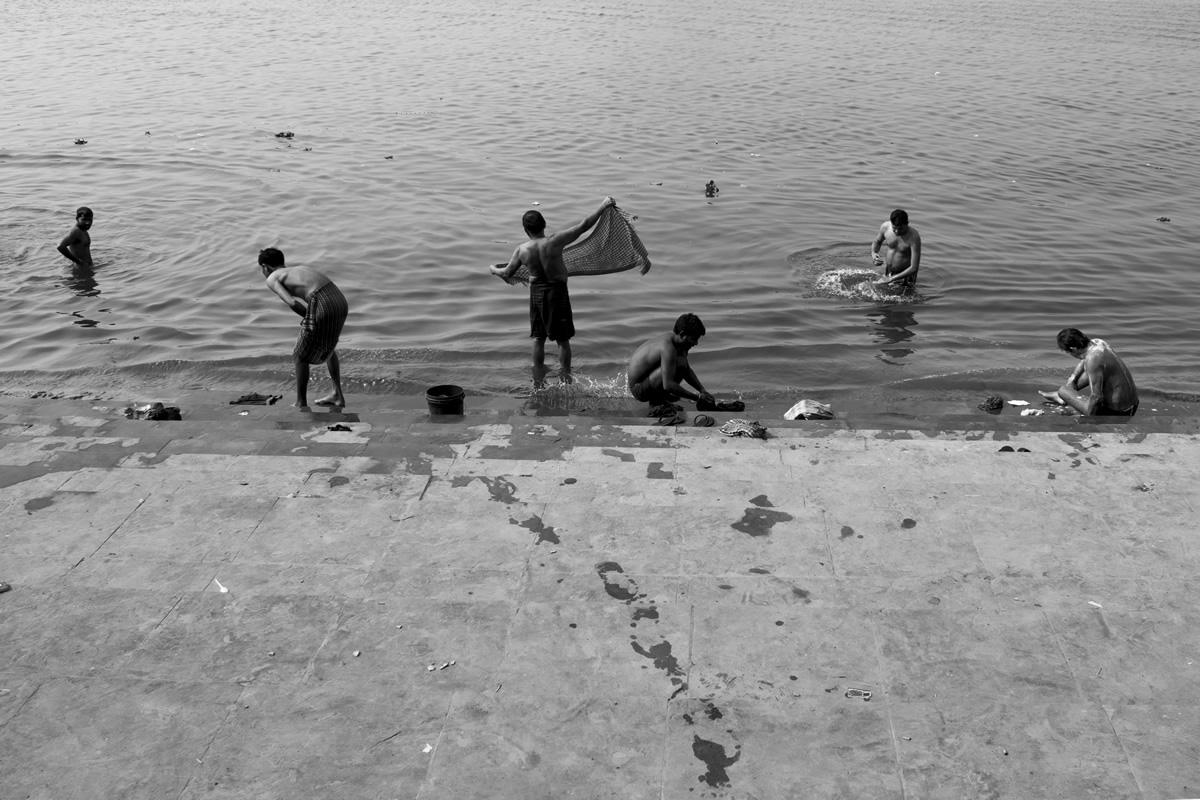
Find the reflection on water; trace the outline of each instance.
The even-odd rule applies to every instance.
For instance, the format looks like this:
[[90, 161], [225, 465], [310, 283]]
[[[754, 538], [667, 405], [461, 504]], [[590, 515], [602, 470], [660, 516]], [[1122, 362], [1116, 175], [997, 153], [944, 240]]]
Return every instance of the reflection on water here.
[[60, 284], [74, 295], [81, 297], [91, 297], [99, 295], [100, 291], [93, 266], [72, 264], [70, 268], [70, 274], [64, 277]]
[[881, 354], [875, 357], [886, 363], [899, 365], [898, 360], [914, 353], [912, 349], [905, 347], [895, 347], [913, 339], [916, 335], [911, 329], [918, 325], [913, 306], [882, 306], [867, 313], [867, 317], [873, 321], [873, 341], [882, 345]]

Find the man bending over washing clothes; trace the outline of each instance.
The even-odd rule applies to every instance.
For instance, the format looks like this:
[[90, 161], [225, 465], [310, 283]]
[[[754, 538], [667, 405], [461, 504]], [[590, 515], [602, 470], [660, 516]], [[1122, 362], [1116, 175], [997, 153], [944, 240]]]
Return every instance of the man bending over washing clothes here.
[[[882, 225], [871, 246], [871, 254], [875, 266], [885, 266], [885, 278], [874, 283], [875, 287], [907, 290], [916, 285], [921, 257], [921, 239], [919, 233], [908, 224], [908, 214], [902, 209], [896, 209]], [[880, 256], [880, 248], [886, 244], [886, 255]]]
[[613, 197], [605, 197], [597, 209], [577, 224], [562, 231], [547, 234], [545, 218], [536, 210], [527, 211], [522, 218], [523, 228], [529, 240], [517, 247], [507, 265], [490, 267], [492, 272], [508, 281], [523, 264], [531, 273], [530, 288], [530, 335], [533, 340], [533, 362], [536, 368], [544, 365], [544, 346], [547, 338], [554, 340], [559, 348], [559, 360], [563, 379], [569, 379], [572, 353], [569, 340], [575, 333], [571, 304], [567, 289], [567, 272], [562, 253], [564, 248], [572, 243], [597, 223], [604, 209], [615, 204]]
[[[628, 387], [635, 399], [648, 403], [653, 406], [672, 402], [680, 397], [695, 401], [713, 403], [713, 398], [704, 388], [689, 363], [689, 351], [696, 346], [707, 330], [696, 314], [687, 313], [677, 319], [672, 332], [657, 336], [641, 344], [632, 355], [628, 369]], [[698, 393], [693, 393], [683, 386], [684, 381], [695, 388]]]
[[[1057, 335], [1058, 348], [1080, 360], [1067, 382], [1056, 391], [1040, 391], [1041, 395], [1052, 402], [1070, 406], [1082, 414], [1100, 416], [1133, 416], [1138, 408], [1139, 398], [1132, 376], [1123, 361], [1103, 339], [1090, 339], [1077, 329], [1065, 328]], [[1090, 389], [1088, 394], [1081, 393], [1084, 388]]]
[[347, 301], [336, 285], [323, 273], [308, 267], [286, 267], [283, 253], [275, 248], [266, 248], [259, 252], [258, 261], [269, 287], [282, 301], [303, 318], [293, 354], [296, 373], [296, 409], [308, 412], [307, 389], [311, 364], [326, 363], [334, 390], [330, 395], [315, 401], [316, 405], [341, 409], [346, 405], [340, 379], [340, 367], [336, 349], [348, 312]]

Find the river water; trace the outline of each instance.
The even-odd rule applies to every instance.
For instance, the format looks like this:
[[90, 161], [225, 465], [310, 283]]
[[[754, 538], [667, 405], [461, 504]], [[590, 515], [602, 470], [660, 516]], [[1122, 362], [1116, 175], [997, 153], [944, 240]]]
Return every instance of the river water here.
[[[521, 395], [531, 388], [526, 292], [486, 273], [523, 239], [519, 217], [536, 206], [556, 229], [576, 222], [610, 194], [632, 215], [654, 263], [650, 272], [579, 278], [570, 283], [578, 333], [573, 341], [579, 392], [620, 395], [631, 349], [690, 310], [709, 328], [692, 361], [709, 389], [775, 405], [801, 397], [900, 406], [911, 399], [956, 398], [972, 405], [993, 390], [1019, 394], [1060, 382], [1074, 366], [1053, 341], [1065, 325], [1108, 340], [1130, 365], [1145, 400], [1200, 392], [1200, 334], [1192, 314], [1200, 284], [1194, 239], [1200, 205], [1200, 2], [1083, 0], [720, 2], [445, 0], [221, 0], [192, 4], [123, 0], [7, 0], [0, 41], [0, 274], [8, 311], [0, 320], [0, 391], [57, 390], [151, 398], [189, 389], [286, 391], [297, 318], [264, 288], [255, 254], [267, 245], [333, 276], [352, 306], [340, 350], [352, 409], [386, 393], [414, 394], [435, 383], [457, 383], [473, 394]], [[904, 207], [925, 243], [917, 302], [883, 302], [826, 291], [828, 270], [868, 268], [870, 240], [893, 208]], [[95, 209], [92, 271], [72, 267], [54, 249], [82, 204]]]

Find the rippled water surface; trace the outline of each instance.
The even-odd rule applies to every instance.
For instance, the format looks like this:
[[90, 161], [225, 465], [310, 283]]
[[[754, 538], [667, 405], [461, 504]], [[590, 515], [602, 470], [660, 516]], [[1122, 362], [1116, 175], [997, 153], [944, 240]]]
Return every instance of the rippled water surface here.
[[[575, 369], [596, 392], [616, 390], [632, 347], [693, 310], [709, 328], [692, 361], [710, 389], [756, 398], [976, 396], [988, 388], [1044, 386], [1066, 377], [1073, 363], [1054, 348], [1054, 335], [1067, 324], [1107, 339], [1128, 362], [1144, 394], [1200, 392], [1200, 336], [1192, 311], [1200, 284], [1194, 237], [1200, 205], [1200, 3], [1021, 0], [1001, 4], [930, 0], [884, 6], [859, 0], [768, 2], [437, 2], [217, 0], [184, 6], [166, 2], [9, 0], [0, 34], [0, 267], [8, 311], [1, 319], [0, 390], [70, 388], [131, 394], [199, 387], [264, 391], [288, 388], [296, 319], [262, 284], [255, 253], [267, 245], [331, 274], [352, 304], [341, 350], [350, 395], [417, 392], [434, 383], [457, 382], [475, 393], [519, 394], [530, 386], [527, 292], [487, 275], [522, 239], [519, 216], [536, 203], [553, 228], [576, 222], [609, 193], [635, 215], [653, 270], [573, 280]], [[917, 302], [885, 302], [830, 290], [827, 271], [869, 268], [868, 243], [893, 207], [906, 208], [925, 245]], [[94, 208], [93, 271], [74, 268], [54, 251], [81, 203]]]

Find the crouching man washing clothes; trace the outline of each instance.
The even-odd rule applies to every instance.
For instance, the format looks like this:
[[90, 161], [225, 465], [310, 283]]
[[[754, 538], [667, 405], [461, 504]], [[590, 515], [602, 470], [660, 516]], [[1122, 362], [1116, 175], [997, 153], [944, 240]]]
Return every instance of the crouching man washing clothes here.
[[[634, 398], [652, 406], [672, 402], [680, 397], [699, 402], [703, 399], [714, 403], [712, 396], [706, 391], [689, 363], [689, 351], [696, 346], [706, 330], [701, 320], [695, 314], [687, 313], [678, 318], [672, 332], [657, 336], [641, 344], [632, 355], [628, 369], [628, 387]], [[695, 388], [698, 393], [693, 393], [683, 386], [684, 381]]]
[[[1110, 346], [1102, 339], [1090, 339], [1077, 329], [1065, 328], [1057, 335], [1058, 348], [1080, 360], [1067, 382], [1056, 391], [1040, 391], [1041, 395], [1051, 402], [1069, 406], [1082, 414], [1097, 416], [1133, 416], [1138, 408], [1139, 400], [1135, 384], [1127, 367]], [[1082, 393], [1085, 388], [1090, 391], [1086, 394]]]

